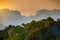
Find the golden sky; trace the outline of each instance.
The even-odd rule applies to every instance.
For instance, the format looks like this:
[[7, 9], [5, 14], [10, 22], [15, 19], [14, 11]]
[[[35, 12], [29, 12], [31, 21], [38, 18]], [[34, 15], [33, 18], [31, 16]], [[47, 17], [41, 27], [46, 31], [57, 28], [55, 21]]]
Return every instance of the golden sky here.
[[28, 16], [31, 15], [35, 15], [35, 14], [37, 10], [46, 9], [60, 9], [60, 0], [0, 0], [0, 9], [5, 9], [5, 8], [13, 10], [19, 10], [20, 11], [22, 15]]

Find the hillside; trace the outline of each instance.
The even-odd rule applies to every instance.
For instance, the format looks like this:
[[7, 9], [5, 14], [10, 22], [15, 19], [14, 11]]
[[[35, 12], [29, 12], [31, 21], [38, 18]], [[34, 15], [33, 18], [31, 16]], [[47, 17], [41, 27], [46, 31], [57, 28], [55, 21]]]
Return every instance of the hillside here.
[[19, 25], [18, 26], [10, 25], [3, 30], [0, 30], [0, 40], [60, 40], [60, 20], [58, 18], [56, 22], [53, 18], [49, 17], [47, 19], [43, 19], [38, 21], [33, 20], [32, 22], [25, 24], [24, 23], [21, 25], [25, 26], [23, 27]]

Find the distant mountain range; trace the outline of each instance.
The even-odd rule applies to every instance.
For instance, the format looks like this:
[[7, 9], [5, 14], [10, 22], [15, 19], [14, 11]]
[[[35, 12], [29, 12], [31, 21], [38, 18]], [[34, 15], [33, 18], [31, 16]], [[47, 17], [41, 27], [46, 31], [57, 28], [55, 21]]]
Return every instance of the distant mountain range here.
[[0, 22], [1, 26], [0, 24], [0, 30], [2, 28], [1, 25], [3, 25], [7, 26], [11, 24], [12, 25], [21, 25], [23, 23], [27, 23], [33, 20], [37, 20], [35, 21], [39, 20], [49, 17], [49, 16], [55, 19], [55, 20], [59, 18], [60, 18], [60, 10], [48, 10], [44, 9], [40, 10], [37, 11], [35, 16], [26, 17], [21, 15], [19, 11], [15, 10], [3, 9], [4, 10], [0, 10]]
[[0, 24], [0, 30], [4, 29], [5, 26], [2, 24]]
[[37, 20], [42, 19], [49, 17], [49, 16], [55, 19], [55, 20], [59, 18], [60, 18], [60, 10], [48, 10], [44, 9], [42, 10], [38, 10], [35, 16], [34, 17], [36, 20], [39, 19]]

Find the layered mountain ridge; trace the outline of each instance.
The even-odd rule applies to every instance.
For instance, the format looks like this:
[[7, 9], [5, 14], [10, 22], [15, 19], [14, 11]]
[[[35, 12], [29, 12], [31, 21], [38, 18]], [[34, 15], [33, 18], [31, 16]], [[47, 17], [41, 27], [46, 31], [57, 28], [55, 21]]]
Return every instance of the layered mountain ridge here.
[[[0, 10], [0, 24], [1, 24], [6, 26], [11, 24], [12, 25], [21, 25], [23, 23], [27, 23], [33, 20], [39, 21], [38, 20], [44, 19], [50, 16], [51, 17], [55, 19], [55, 20], [59, 18], [60, 18], [60, 10], [48, 10], [44, 9], [40, 10], [37, 11], [35, 16], [26, 17], [21, 15], [21, 13], [19, 11], [15, 10], [3, 9], [4, 10]], [[2, 26], [1, 28], [3, 28]]]

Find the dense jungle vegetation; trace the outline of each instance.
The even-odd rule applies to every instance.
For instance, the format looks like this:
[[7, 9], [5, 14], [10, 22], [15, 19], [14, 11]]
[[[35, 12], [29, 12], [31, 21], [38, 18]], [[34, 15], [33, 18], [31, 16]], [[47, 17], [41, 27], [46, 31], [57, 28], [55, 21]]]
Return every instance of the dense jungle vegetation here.
[[60, 19], [54, 20], [53, 18], [49, 17], [48, 18], [37, 21], [33, 20], [29, 23], [25, 24], [23, 22], [22, 26], [18, 25], [19, 26], [10, 25], [3, 30], [0, 30], [0, 40], [60, 40]]

